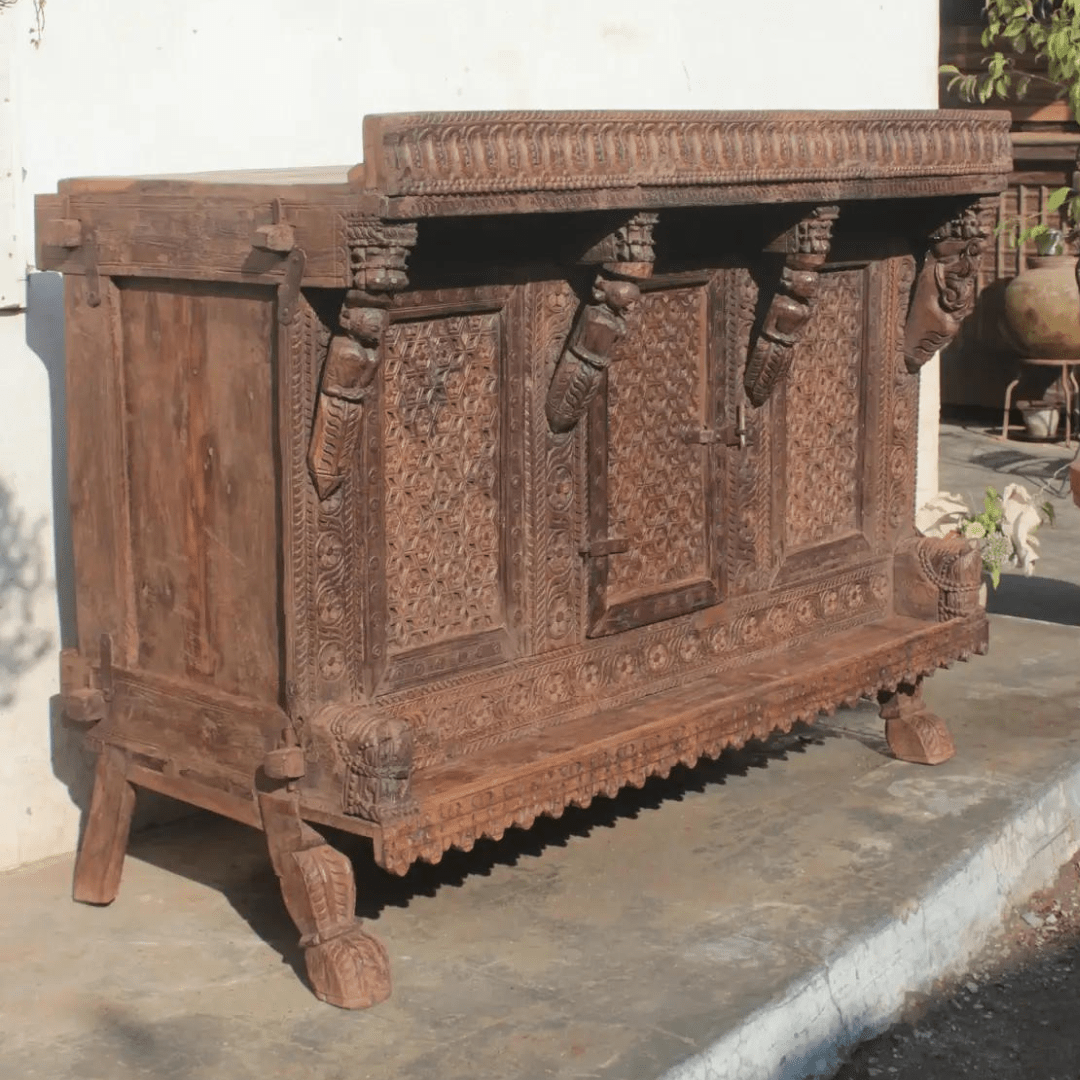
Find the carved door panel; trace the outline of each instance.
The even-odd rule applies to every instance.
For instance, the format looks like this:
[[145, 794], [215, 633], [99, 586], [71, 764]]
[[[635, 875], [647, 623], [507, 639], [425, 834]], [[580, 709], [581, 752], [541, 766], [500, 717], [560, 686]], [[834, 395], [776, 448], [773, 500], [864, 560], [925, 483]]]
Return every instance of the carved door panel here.
[[589, 564], [589, 636], [599, 636], [661, 620], [717, 603], [720, 598], [719, 556], [713, 525], [717, 470], [716, 419], [720, 414], [711, 327], [716, 289], [708, 277], [653, 280], [643, 286], [641, 301], [629, 315], [627, 332], [614, 349], [603, 387], [589, 408], [589, 506], [587, 559]]
[[844, 566], [872, 554], [878, 502], [874, 485], [880, 387], [889, 364], [880, 347], [894, 320], [890, 298], [883, 293], [877, 266], [826, 269], [819, 276], [814, 310], [796, 350], [789, 375], [778, 397], [777, 438], [774, 448], [774, 520], [779, 522], [783, 554], [778, 581]]
[[515, 654], [522, 615], [515, 600], [520, 591], [521, 556], [513, 547], [522, 530], [511, 525], [522, 517], [517, 495], [521, 485], [520, 425], [513, 420], [523, 409], [520, 347], [510, 347], [519, 325], [509, 289], [463, 291], [457, 304], [416, 293], [394, 309], [386, 336], [378, 412], [382, 437], [369, 447], [369, 476], [382, 475], [382, 513], [371, 542], [382, 554], [385, 618], [374, 622], [371, 661], [384, 688], [391, 689], [451, 670], [508, 659]]

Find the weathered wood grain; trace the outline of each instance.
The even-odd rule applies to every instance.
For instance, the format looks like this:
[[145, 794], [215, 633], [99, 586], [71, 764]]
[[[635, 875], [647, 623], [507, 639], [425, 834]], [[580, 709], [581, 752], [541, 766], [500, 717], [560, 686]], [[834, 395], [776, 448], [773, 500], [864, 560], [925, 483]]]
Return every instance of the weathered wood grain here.
[[62, 699], [101, 756], [74, 884], [77, 898], [104, 904], [116, 895], [136, 785], [261, 828], [318, 997], [346, 1008], [367, 1008], [391, 992], [387, 951], [356, 924], [354, 870], [309, 822], [369, 836], [377, 863], [394, 872], [579, 804], [865, 696], [879, 696], [893, 754], [929, 764], [952, 752], [946, 728], [921, 705], [920, 682], [939, 666], [986, 650], [987, 622], [978, 600], [981, 561], [966, 541], [919, 538], [913, 524], [919, 357], [956, 331], [983, 236], [980, 196], [1002, 190], [1008, 170], [1007, 119], [989, 114], [517, 114], [383, 116], [365, 126], [365, 164], [353, 170], [74, 180], [37, 202], [39, 264], [66, 273], [69, 441], [79, 643], [62, 658]]

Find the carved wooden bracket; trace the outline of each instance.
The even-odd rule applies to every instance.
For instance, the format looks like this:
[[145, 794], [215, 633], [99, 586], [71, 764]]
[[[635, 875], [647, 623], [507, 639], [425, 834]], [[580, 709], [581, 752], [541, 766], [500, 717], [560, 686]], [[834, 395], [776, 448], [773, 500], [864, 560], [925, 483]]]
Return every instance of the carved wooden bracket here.
[[790, 370], [795, 348], [812, 313], [818, 273], [830, 250], [833, 224], [840, 212], [837, 206], [817, 207], [790, 231], [784, 239], [785, 261], [777, 288], [756, 339], [751, 345], [744, 380], [745, 389], [752, 404], [760, 407], [769, 399], [776, 384], [785, 378]]
[[952, 340], [962, 321], [974, 307], [977, 271], [993, 228], [998, 202], [997, 197], [985, 197], [967, 206], [935, 229], [929, 236], [929, 246], [917, 281], [905, 331], [905, 359], [908, 370], [914, 373]]
[[344, 813], [378, 823], [383, 823], [410, 811], [414, 805], [410, 790], [414, 745], [411, 727], [404, 721], [372, 709], [346, 705], [331, 705], [320, 711], [314, 724], [332, 739], [336, 755], [343, 769], [342, 809]]
[[386, 223], [375, 219], [347, 219], [344, 233], [348, 247], [353, 288], [347, 292], [338, 320], [342, 332], [332, 337], [321, 378], [308, 456], [308, 465], [320, 499], [325, 499], [338, 489], [357, 447], [362, 426], [363, 404], [377, 374], [388, 317], [389, 294], [407, 286], [406, 259], [417, 238], [415, 223]]
[[912, 617], [942, 622], [975, 614], [980, 608], [980, 592], [983, 571], [981, 554], [973, 542], [962, 537], [936, 538], [917, 536], [901, 542], [897, 549], [894, 574], [896, 613]]
[[546, 412], [551, 430], [557, 433], [567, 433], [577, 425], [599, 388], [603, 374], [609, 365], [612, 348], [626, 331], [625, 313], [641, 297], [637, 281], [651, 277], [654, 261], [652, 234], [659, 215], [639, 212], [585, 255], [585, 261], [600, 261], [602, 268], [593, 286], [591, 303], [582, 307], [553, 374], [546, 401]]

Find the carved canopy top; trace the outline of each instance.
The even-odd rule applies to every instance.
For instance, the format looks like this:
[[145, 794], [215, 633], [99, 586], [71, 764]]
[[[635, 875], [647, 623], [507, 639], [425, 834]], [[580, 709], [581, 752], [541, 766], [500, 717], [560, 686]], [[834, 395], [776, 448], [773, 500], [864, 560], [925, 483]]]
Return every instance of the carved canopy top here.
[[934, 111], [820, 112], [508, 112], [385, 114], [364, 117], [364, 162], [349, 173], [352, 184], [391, 197], [487, 195], [535, 192], [568, 192], [601, 189], [637, 189], [835, 181], [966, 178], [967, 190], [1001, 188], [1012, 164], [1008, 112]]

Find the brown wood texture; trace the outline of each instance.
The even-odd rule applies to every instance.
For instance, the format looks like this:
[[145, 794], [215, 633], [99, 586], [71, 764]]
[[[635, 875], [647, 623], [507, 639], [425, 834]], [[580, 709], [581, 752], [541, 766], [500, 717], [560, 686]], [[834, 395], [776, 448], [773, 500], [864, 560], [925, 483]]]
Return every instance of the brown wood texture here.
[[98, 754], [93, 791], [76, 862], [73, 890], [74, 900], [93, 904], [109, 904], [115, 899], [119, 890], [128, 837], [135, 801], [135, 788], [128, 779], [126, 756], [118, 747], [104, 746]]
[[165, 281], [127, 284], [119, 291], [132, 560], [139, 670], [205, 683], [226, 692], [277, 702], [280, 691], [277, 499], [273, 398], [273, 299], [269, 290], [220, 289]]
[[918, 364], [962, 319], [985, 243], [986, 196], [1001, 190], [1008, 164], [999, 116], [884, 114], [535, 114], [378, 118], [366, 127], [368, 162], [352, 172], [71, 181], [38, 204], [42, 256], [66, 273], [72, 506], [76, 552], [79, 645], [62, 656], [62, 702], [102, 755], [77, 874], [77, 896], [103, 903], [115, 896], [135, 784], [262, 828], [319, 997], [347, 1008], [368, 1007], [390, 993], [387, 951], [356, 926], [353, 869], [307, 822], [370, 836], [376, 862], [395, 873], [574, 805], [865, 697], [879, 696], [893, 752], [910, 761], [944, 760], [949, 735], [921, 705], [919, 682], [938, 667], [986, 650], [988, 625], [978, 602], [979, 560], [965, 542], [922, 539], [913, 530]]

